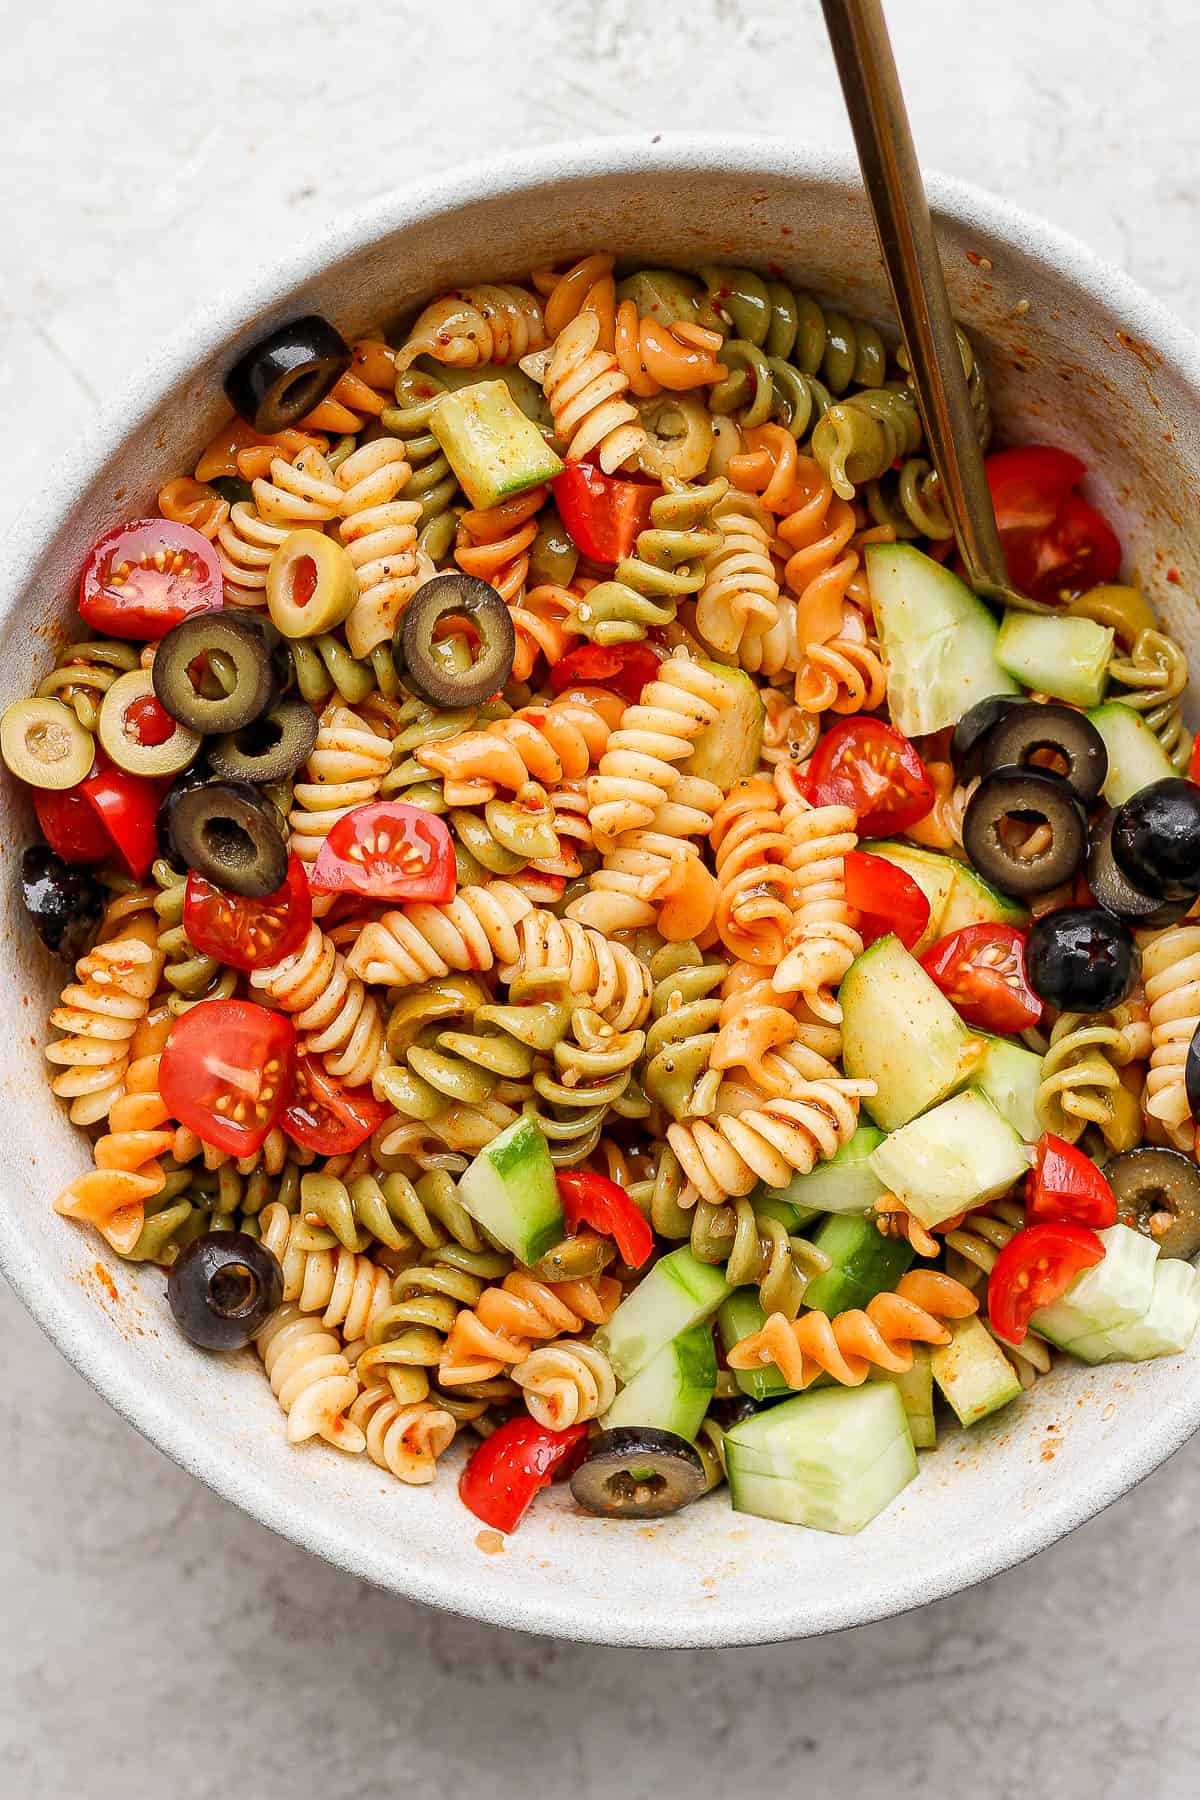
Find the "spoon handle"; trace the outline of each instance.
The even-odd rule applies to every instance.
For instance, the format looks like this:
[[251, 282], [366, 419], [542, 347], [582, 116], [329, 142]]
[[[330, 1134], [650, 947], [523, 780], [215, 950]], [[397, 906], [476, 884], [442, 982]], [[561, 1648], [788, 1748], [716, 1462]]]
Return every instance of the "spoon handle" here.
[[945, 504], [971, 585], [981, 595], [1029, 604], [1012, 594], [972, 415], [956, 332], [913, 138], [880, 0], [822, 0], [823, 10], [898, 318], [910, 357], [916, 395]]

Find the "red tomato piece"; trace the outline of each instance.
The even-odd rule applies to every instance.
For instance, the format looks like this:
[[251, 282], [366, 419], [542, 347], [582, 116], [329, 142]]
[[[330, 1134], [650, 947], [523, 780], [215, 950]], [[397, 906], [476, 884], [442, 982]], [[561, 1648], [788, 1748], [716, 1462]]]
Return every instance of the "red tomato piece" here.
[[583, 556], [602, 563], [614, 564], [631, 553], [638, 534], [649, 525], [651, 504], [664, 490], [657, 484], [613, 478], [588, 462], [570, 463], [551, 485], [562, 523]]
[[389, 1115], [389, 1106], [376, 1100], [369, 1087], [348, 1088], [329, 1075], [318, 1058], [306, 1053], [297, 1057], [291, 1097], [280, 1118], [282, 1129], [294, 1141], [323, 1155], [339, 1155], [356, 1150]]
[[988, 1315], [997, 1335], [1015, 1345], [1024, 1339], [1032, 1312], [1060, 1297], [1079, 1273], [1103, 1260], [1105, 1247], [1094, 1231], [1080, 1224], [1058, 1222], [1034, 1224], [1016, 1233], [1000, 1251], [988, 1280]]
[[574, 1235], [583, 1225], [612, 1238], [623, 1261], [631, 1268], [641, 1267], [651, 1254], [654, 1244], [653, 1232], [647, 1220], [623, 1188], [606, 1176], [590, 1171], [573, 1169], [556, 1171], [557, 1184], [569, 1233]]
[[300, 946], [312, 920], [312, 904], [306, 868], [295, 855], [290, 856], [284, 884], [266, 898], [251, 898], [229, 893], [206, 880], [194, 870], [188, 873], [182, 922], [187, 937], [198, 952], [213, 957], [234, 968], [248, 972], [278, 962]]
[[31, 789], [33, 801], [41, 832], [50, 846], [66, 863], [89, 864], [105, 861], [113, 852], [114, 846], [99, 813], [82, 791], [80, 785], [65, 790]]
[[884, 838], [906, 829], [931, 812], [936, 797], [932, 782], [912, 742], [891, 726], [874, 718], [856, 717], [838, 722], [820, 740], [806, 776], [807, 795], [815, 806], [842, 804], [852, 807], [858, 818], [859, 838]]
[[78, 607], [81, 618], [101, 633], [138, 640], [158, 639], [189, 615], [223, 606], [223, 584], [219, 563], [211, 543], [193, 527], [160, 519], [139, 520], [109, 531], [93, 546], [83, 569]]
[[1188, 779], [1195, 783], [1200, 784], [1200, 736], [1196, 737], [1190, 757], [1188, 769]]
[[560, 1431], [544, 1426], [527, 1415], [508, 1420], [478, 1445], [468, 1460], [459, 1481], [459, 1494], [465, 1506], [486, 1525], [505, 1533], [514, 1532], [537, 1493], [554, 1481], [567, 1478], [584, 1458], [589, 1427], [581, 1422]]
[[928, 926], [930, 915], [929, 901], [915, 880], [903, 870], [884, 858], [855, 850], [844, 857], [845, 888], [847, 901], [858, 913], [858, 929], [865, 947], [887, 934], [894, 933], [907, 949], [912, 949]]
[[1117, 1221], [1117, 1206], [1115, 1194], [1100, 1169], [1080, 1150], [1054, 1134], [1044, 1133], [1037, 1144], [1037, 1161], [1026, 1179], [1025, 1190], [1026, 1220], [1028, 1224], [1069, 1221], [1099, 1230], [1112, 1226]]
[[94, 811], [110, 841], [110, 846], [135, 880], [142, 881], [158, 851], [156, 817], [161, 795], [161, 785], [150, 778], [134, 775], [106, 762], [102, 767], [98, 757], [92, 773], [79, 785], [78, 791]]
[[609, 646], [583, 644], [568, 653], [549, 670], [551, 691], [557, 695], [573, 685], [581, 683], [599, 686], [616, 693], [629, 704], [637, 703], [643, 689], [657, 673], [666, 651], [643, 641]]
[[982, 923], [963, 928], [933, 944], [920, 959], [927, 973], [969, 1024], [999, 1035], [1012, 1035], [1038, 1023], [1044, 1006], [1029, 984], [1025, 967], [1025, 934], [1013, 927], [997, 923]]
[[145, 695], [132, 703], [125, 711], [126, 727], [142, 746], [152, 747], [164, 743], [171, 737], [176, 727], [176, 723], [154, 695]]
[[1121, 545], [1106, 518], [1075, 491], [1088, 471], [1078, 457], [1053, 447], [1034, 445], [999, 451], [986, 459], [987, 477], [1011, 580], [1032, 597], [1051, 602], [1116, 578], [1121, 562]]
[[294, 1027], [287, 1016], [246, 1000], [229, 999], [199, 1002], [181, 1015], [173, 1025], [159, 1064], [160, 1093], [172, 1116], [207, 1143], [236, 1156], [248, 1155], [259, 1149], [280, 1115], [291, 1086], [295, 1047]]
[[310, 876], [310, 885], [315, 893], [346, 892], [384, 900], [443, 903], [453, 897], [456, 885], [456, 864], [451, 834], [439, 816], [422, 807], [391, 801], [376, 801], [354, 808], [339, 819], [322, 844]]

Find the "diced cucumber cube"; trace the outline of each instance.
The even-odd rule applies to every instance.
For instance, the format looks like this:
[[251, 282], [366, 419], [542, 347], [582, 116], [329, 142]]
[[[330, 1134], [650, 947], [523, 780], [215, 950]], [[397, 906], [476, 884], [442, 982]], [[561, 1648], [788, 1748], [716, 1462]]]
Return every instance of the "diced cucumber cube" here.
[[877, 1093], [863, 1103], [877, 1125], [888, 1131], [902, 1125], [971, 1080], [983, 1054], [983, 1041], [971, 1032], [923, 968], [893, 935], [878, 940], [854, 961], [841, 984], [839, 996], [843, 1011], [843, 1064], [849, 1077], [874, 1080]]
[[1009, 610], [1003, 618], [995, 651], [999, 664], [1026, 687], [1079, 707], [1096, 707], [1103, 696], [1115, 637], [1113, 629], [1081, 616], [1037, 614]]
[[566, 1229], [555, 1174], [546, 1141], [533, 1119], [524, 1116], [502, 1132], [480, 1151], [459, 1181], [459, 1194], [468, 1213], [523, 1264], [532, 1264], [563, 1238]]
[[700, 732], [689, 755], [681, 766], [684, 773], [714, 782], [725, 792], [741, 777], [752, 774], [757, 767], [765, 719], [765, 709], [758, 686], [752, 676], [741, 670], [701, 658], [701, 667], [724, 682], [730, 690], [731, 704]]
[[970, 1426], [1018, 1397], [1022, 1391], [1017, 1372], [976, 1315], [947, 1324], [952, 1339], [948, 1345], [935, 1347], [931, 1356], [931, 1376], [963, 1426]]
[[682, 1334], [658, 1352], [631, 1382], [621, 1390], [601, 1423], [606, 1429], [634, 1425], [672, 1432], [690, 1441], [695, 1438], [715, 1392], [717, 1377], [716, 1351], [710, 1326], [701, 1324]]
[[663, 1348], [682, 1333], [710, 1318], [732, 1290], [721, 1269], [700, 1262], [686, 1246], [662, 1257], [621, 1303], [607, 1324], [595, 1333], [594, 1343], [607, 1355], [619, 1380], [628, 1384]]
[[1086, 714], [1103, 739], [1108, 757], [1108, 770], [1102, 792], [1111, 807], [1119, 806], [1145, 786], [1177, 774], [1154, 732], [1137, 711], [1118, 701], [1109, 701]]
[[1140, 1321], [1150, 1308], [1154, 1286], [1154, 1271], [1159, 1252], [1155, 1242], [1126, 1225], [1117, 1224], [1098, 1233], [1106, 1249], [1104, 1258], [1078, 1275], [1059, 1299], [1034, 1311], [1029, 1322], [1035, 1331], [1060, 1348], [1073, 1350], [1076, 1341]]
[[[717, 1315], [722, 1344], [726, 1354], [740, 1341], [760, 1330], [767, 1320], [756, 1290], [748, 1287], [735, 1289], [721, 1305]], [[759, 1402], [791, 1392], [787, 1382], [775, 1364], [733, 1371], [739, 1390]]]
[[1170, 1257], [1155, 1263], [1151, 1301], [1144, 1315], [1136, 1321], [1072, 1340], [1069, 1353], [1091, 1363], [1114, 1361], [1141, 1361], [1160, 1356], [1178, 1354], [1188, 1348], [1200, 1320], [1200, 1273], [1189, 1262]]
[[873, 1218], [835, 1214], [829, 1217], [813, 1236], [814, 1245], [831, 1259], [830, 1268], [812, 1279], [804, 1293], [804, 1304], [831, 1316], [852, 1308], [862, 1308], [879, 1293], [894, 1286], [913, 1261], [914, 1252], [904, 1237], [883, 1236]]
[[444, 395], [433, 409], [429, 425], [473, 507], [483, 510], [541, 483], [553, 480], [563, 469], [562, 462], [546, 442], [539, 428], [518, 408], [506, 383], [500, 380], [479, 382]]
[[1029, 1164], [1023, 1140], [981, 1092], [973, 1088], [948, 1100], [893, 1133], [872, 1155], [873, 1168], [884, 1184], [928, 1230], [948, 1218], [1006, 1193], [1028, 1171]]
[[[868, 1160], [886, 1135], [875, 1126], [864, 1123], [830, 1160], [818, 1162], [808, 1174], [796, 1174], [786, 1188], [766, 1191], [769, 1199], [791, 1203], [811, 1217], [820, 1212], [863, 1214], [873, 1206], [883, 1189]], [[760, 1210], [757, 1198], [754, 1207]]]
[[1043, 1057], [1005, 1038], [993, 1038], [988, 1041], [986, 1054], [977, 1078], [978, 1087], [1025, 1142], [1032, 1144], [1037, 1142], [1042, 1129], [1036, 1110], [1036, 1102], [1042, 1079]]
[[886, 1381], [895, 1386], [900, 1394], [915, 1449], [936, 1448], [937, 1436], [933, 1402], [933, 1379], [930, 1350], [924, 1345], [913, 1345], [913, 1364], [908, 1371], [890, 1371], [872, 1367], [868, 1380]]
[[842, 1534], [855, 1533], [872, 1520], [917, 1474], [916, 1456], [900, 1394], [894, 1384], [869, 1382], [856, 1389], [830, 1388], [807, 1393], [772, 1407], [735, 1427], [726, 1437], [725, 1446], [732, 1503], [736, 1511]]
[[939, 936], [944, 937], [974, 924], [996, 922], [1020, 928], [1028, 924], [1029, 916], [1027, 909], [992, 886], [975, 871], [964, 864], [952, 860], [953, 873], [950, 890], [941, 917]]

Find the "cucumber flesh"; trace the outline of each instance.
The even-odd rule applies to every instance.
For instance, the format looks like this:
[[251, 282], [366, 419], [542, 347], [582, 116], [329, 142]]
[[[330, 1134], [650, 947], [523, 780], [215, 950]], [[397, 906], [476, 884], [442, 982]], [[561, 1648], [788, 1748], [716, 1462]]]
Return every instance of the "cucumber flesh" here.
[[1101, 735], [1108, 755], [1108, 770], [1102, 792], [1111, 807], [1121, 805], [1134, 794], [1152, 783], [1178, 774], [1152, 730], [1134, 709], [1117, 701], [1110, 701], [1088, 712], [1087, 717]]
[[672, 1432], [690, 1441], [695, 1438], [715, 1392], [717, 1377], [716, 1353], [710, 1326], [699, 1325], [673, 1339], [619, 1392], [613, 1404], [600, 1423], [605, 1428], [640, 1426]]
[[894, 1384], [869, 1382], [858, 1388], [830, 1388], [807, 1393], [772, 1407], [735, 1427], [726, 1437], [725, 1448], [732, 1504], [737, 1511], [841, 1534], [853, 1534], [871, 1521], [917, 1474], [917, 1460], [901, 1397]]
[[813, 1236], [814, 1245], [831, 1258], [831, 1266], [810, 1282], [804, 1293], [804, 1304], [831, 1316], [849, 1309], [865, 1307], [877, 1294], [892, 1287], [910, 1266], [915, 1254], [905, 1238], [883, 1236], [873, 1218], [833, 1214]]
[[794, 1235], [819, 1214], [820, 1208], [791, 1203], [779, 1196], [788, 1190], [768, 1190], [764, 1188], [752, 1197], [752, 1203], [755, 1214], [771, 1218], [784, 1225], [789, 1235]]
[[564, 1237], [566, 1228], [553, 1166], [545, 1139], [533, 1119], [524, 1116], [499, 1134], [476, 1157], [460, 1179], [459, 1194], [469, 1215], [522, 1263], [531, 1265]]
[[950, 1099], [890, 1135], [872, 1156], [872, 1163], [881, 1180], [927, 1229], [958, 1213], [1002, 1195], [1027, 1173], [1029, 1165], [1023, 1140], [981, 1092], [974, 1088]]
[[[722, 1344], [726, 1354], [740, 1341], [760, 1330], [767, 1320], [756, 1290], [749, 1288], [740, 1288], [733, 1291], [719, 1308], [717, 1318]], [[759, 1402], [791, 1393], [786, 1381], [775, 1364], [750, 1369], [733, 1371], [740, 1392]]]
[[731, 692], [731, 705], [700, 732], [690, 756], [680, 765], [683, 773], [713, 782], [725, 793], [739, 779], [752, 774], [757, 767], [765, 719], [765, 709], [756, 683], [747, 672], [701, 658], [701, 666], [727, 684]]
[[[788, 1202], [809, 1218], [821, 1212], [862, 1215], [871, 1208], [884, 1190], [869, 1162], [870, 1155], [883, 1141], [885, 1133], [870, 1124], [860, 1124], [853, 1135], [831, 1159], [819, 1163], [807, 1174], [797, 1174], [785, 1189], [765, 1190], [770, 1200]], [[762, 1210], [756, 1199], [755, 1210]]]
[[977, 1316], [948, 1323], [952, 1341], [948, 1345], [935, 1347], [931, 1356], [932, 1378], [963, 1426], [970, 1426], [1018, 1397], [1022, 1391], [1020, 1381], [1012, 1365]]
[[976, 923], [1001, 923], [1020, 928], [1029, 922], [1028, 910], [992, 886], [972, 869], [954, 860], [950, 891], [942, 913], [939, 936], [944, 937]]
[[595, 1333], [594, 1342], [607, 1355], [620, 1381], [630, 1383], [672, 1339], [711, 1318], [732, 1290], [720, 1269], [699, 1261], [685, 1246], [661, 1258], [621, 1303], [607, 1324]]
[[562, 462], [546, 442], [537, 426], [520, 410], [504, 380], [477, 382], [441, 397], [431, 414], [430, 427], [473, 507], [483, 510], [541, 483], [553, 480], [564, 469]]
[[977, 1079], [978, 1087], [1025, 1142], [1036, 1143], [1042, 1131], [1036, 1108], [1037, 1097], [1042, 1081], [1043, 1057], [1004, 1038], [989, 1039], [986, 1054]]
[[900, 1395], [914, 1447], [918, 1449], [936, 1448], [937, 1436], [933, 1402], [933, 1380], [930, 1351], [927, 1346], [917, 1345], [913, 1347], [913, 1363], [908, 1371], [889, 1371], [873, 1367], [869, 1373], [868, 1380], [886, 1381], [895, 1386]]
[[944, 933], [941, 926], [941, 919], [954, 882], [955, 862], [949, 857], [895, 840], [872, 842], [869, 852], [893, 863], [914, 880], [929, 902], [930, 916], [923, 933], [912, 949], [914, 955], [919, 956]]
[[1004, 669], [1026, 687], [1079, 707], [1097, 707], [1103, 696], [1115, 638], [1113, 629], [1081, 616], [1057, 616], [1008, 611], [1003, 618], [996, 647], [996, 658]]
[[863, 1103], [876, 1124], [886, 1130], [900, 1127], [972, 1079], [983, 1054], [982, 1040], [971, 1032], [922, 967], [893, 935], [879, 939], [854, 961], [838, 990], [843, 1012], [843, 1061], [847, 1076], [874, 1079], [877, 1093]]
[[1126, 1225], [1117, 1224], [1098, 1233], [1106, 1251], [1103, 1260], [1079, 1274], [1059, 1299], [1032, 1312], [1030, 1327], [1059, 1348], [1073, 1350], [1077, 1341], [1142, 1321], [1152, 1302], [1158, 1247], [1152, 1240]]
[[1171, 1257], [1155, 1263], [1153, 1289], [1149, 1308], [1138, 1321], [1073, 1340], [1069, 1353], [1090, 1363], [1117, 1361], [1141, 1361], [1160, 1356], [1178, 1354], [1187, 1349], [1200, 1322], [1200, 1273], [1188, 1262]]
[[887, 671], [889, 708], [893, 724], [908, 736], [931, 733], [955, 724], [972, 705], [988, 696], [1019, 693], [1019, 686], [1001, 666], [995, 655], [998, 627], [989, 610], [954, 573], [906, 543], [868, 545], [865, 553], [867, 574]]

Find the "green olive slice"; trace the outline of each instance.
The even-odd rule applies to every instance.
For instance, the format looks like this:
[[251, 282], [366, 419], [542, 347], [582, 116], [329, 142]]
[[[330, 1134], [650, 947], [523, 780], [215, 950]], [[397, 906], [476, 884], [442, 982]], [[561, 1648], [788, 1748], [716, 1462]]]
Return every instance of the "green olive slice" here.
[[288, 781], [306, 762], [315, 744], [318, 731], [318, 718], [306, 701], [293, 696], [276, 701], [269, 709], [240, 730], [214, 739], [209, 746], [209, 762], [213, 774], [221, 779], [248, 781], [259, 785]]
[[114, 763], [131, 773], [151, 777], [177, 773], [191, 764], [200, 748], [202, 740], [200, 734], [170, 717], [171, 735], [158, 741], [145, 741], [146, 721], [139, 713], [150, 709], [161, 725], [163, 710], [155, 694], [150, 670], [138, 669], [119, 678], [106, 692], [98, 718], [98, 735], [102, 746]]
[[260, 715], [270, 704], [277, 689], [271, 649], [262, 630], [254, 623], [227, 612], [208, 612], [185, 619], [164, 636], [154, 653], [153, 689], [165, 711], [191, 730], [208, 736], [239, 730]]
[[272, 558], [267, 575], [267, 602], [271, 617], [278, 630], [289, 639], [305, 639], [331, 630], [347, 618], [361, 594], [357, 571], [346, 549], [321, 532], [309, 527], [288, 534]]
[[277, 809], [248, 783], [220, 781], [206, 783], [178, 795], [171, 810], [169, 828], [171, 844], [177, 856], [189, 867], [217, 886], [247, 897], [262, 898], [277, 891], [287, 874], [288, 851]]
[[56, 699], [35, 697], [15, 702], [6, 709], [0, 722], [0, 753], [9, 769], [24, 781], [43, 789], [64, 790], [86, 778], [94, 760], [94, 740], [71, 709]]
[[[515, 630], [507, 605], [497, 590], [481, 579], [457, 573], [442, 573], [425, 582], [411, 599], [396, 632], [395, 650], [407, 673], [408, 685], [419, 695], [437, 705], [461, 707], [479, 704], [504, 688], [510, 679], [516, 646]], [[471, 624], [478, 639], [478, 652], [467, 670], [451, 672], [433, 651], [434, 633], [444, 619], [462, 619]]]

